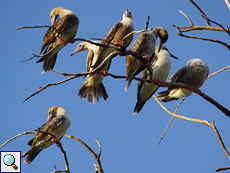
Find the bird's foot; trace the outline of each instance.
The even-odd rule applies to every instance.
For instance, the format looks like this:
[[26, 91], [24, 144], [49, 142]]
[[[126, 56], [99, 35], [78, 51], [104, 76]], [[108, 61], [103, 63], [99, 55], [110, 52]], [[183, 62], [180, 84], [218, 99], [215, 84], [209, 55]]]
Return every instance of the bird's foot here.
[[65, 44], [65, 42], [63, 38], [59, 37], [60, 44], [63, 45]]
[[110, 74], [106, 71], [100, 71], [100, 74], [105, 77], [106, 76], [108, 76]]
[[71, 38], [70, 37], [69, 42], [73, 44], [76, 40], [77, 39]]
[[146, 55], [142, 57], [145, 58], [147, 61], [147, 68], [150, 72], [151, 70], [151, 68], [150, 59], [148, 55]]
[[54, 136], [50, 139], [53, 141], [55, 141], [58, 147], [62, 146], [61, 142], [59, 141], [54, 133], [52, 133], [53, 135]]
[[121, 42], [113, 42], [112, 44], [118, 47], [124, 46], [123, 45], [123, 43]]

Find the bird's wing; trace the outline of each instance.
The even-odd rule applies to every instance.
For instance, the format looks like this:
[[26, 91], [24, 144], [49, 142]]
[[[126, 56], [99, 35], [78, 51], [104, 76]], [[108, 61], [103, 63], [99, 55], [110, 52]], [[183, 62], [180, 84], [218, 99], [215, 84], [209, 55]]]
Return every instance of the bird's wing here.
[[[46, 47], [51, 43], [52, 43], [58, 33], [59, 32], [60, 33], [68, 26], [72, 17], [71, 15], [67, 15], [60, 18], [54, 23], [53, 27], [50, 27], [47, 31], [44, 37], [43, 38], [43, 44], [41, 48], [40, 55]], [[57, 29], [58, 31], [57, 33]]]
[[[32, 147], [36, 145], [39, 142], [43, 141], [44, 138], [49, 136], [47, 135], [49, 134], [41, 133], [43, 132], [47, 132], [52, 133], [52, 131], [53, 131], [60, 126], [65, 119], [64, 114], [63, 116], [59, 116], [52, 119], [41, 126], [40, 130], [37, 131], [35, 137], [33, 139]], [[30, 140], [28, 143], [29, 145]]]

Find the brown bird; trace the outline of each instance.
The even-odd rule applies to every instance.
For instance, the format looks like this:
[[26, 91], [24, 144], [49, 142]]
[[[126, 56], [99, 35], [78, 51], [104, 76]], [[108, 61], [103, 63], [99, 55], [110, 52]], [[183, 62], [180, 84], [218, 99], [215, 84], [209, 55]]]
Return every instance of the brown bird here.
[[[150, 58], [149, 61], [150, 62], [151, 62], [155, 54], [154, 52], [157, 38], [160, 37], [160, 39], [159, 50], [160, 50], [162, 45], [166, 42], [168, 38], [168, 34], [167, 30], [162, 27], [158, 27], [153, 30], [154, 31], [149, 32], [145, 32], [140, 34], [132, 45], [130, 49], [129, 50], [133, 51], [139, 54], [145, 58]], [[125, 88], [126, 92], [131, 83], [134, 77], [138, 74], [145, 69], [145, 67], [142, 62], [131, 55], [127, 55], [126, 58], [126, 81], [128, 81], [126, 86]]]
[[[48, 114], [48, 118], [46, 123], [42, 125], [36, 133], [35, 137], [28, 142], [28, 145], [31, 146], [30, 150], [27, 151], [28, 155], [26, 159], [25, 158], [24, 163], [30, 164], [34, 159], [40, 152], [54, 143], [58, 139], [60, 140], [64, 135], [71, 124], [68, 113], [67, 112], [64, 108], [57, 106], [53, 106], [49, 109]], [[51, 133], [54, 135], [54, 139], [53, 139], [51, 135], [43, 133], [41, 132], [46, 132]], [[51, 140], [47, 141], [47, 140], [51, 138], [52, 138]]]
[[[168, 81], [171, 82], [178, 82], [188, 84], [188, 85], [196, 87], [197, 89], [201, 87], [203, 85], [207, 78], [209, 73], [209, 69], [207, 65], [202, 60], [197, 58], [193, 58], [188, 61], [185, 66], [176, 71], [169, 79]], [[158, 98], [164, 98], [160, 101], [163, 102], [168, 102], [173, 100], [177, 100], [182, 97], [186, 97], [191, 95], [194, 92], [183, 88], [168, 88], [168, 90], [158, 93], [157, 99]]]
[[[96, 97], [98, 103], [100, 99], [98, 98], [103, 97], [105, 101], [108, 97], [104, 87], [101, 82], [109, 69], [111, 62], [111, 60], [110, 60], [104, 64], [100, 69], [89, 75], [88, 75], [86, 80], [81, 88], [80, 87], [79, 94], [80, 98], [84, 98], [88, 97], [88, 102], [91, 103], [95, 100]], [[132, 13], [128, 11], [128, 9], [124, 12], [123, 16], [123, 20], [116, 23], [115, 24], [105, 36], [102, 42], [102, 44], [109, 45], [111, 44], [120, 45], [124, 37], [128, 34], [134, 30], [134, 25]], [[116, 56], [120, 53], [113, 48], [111, 48], [99, 47], [98, 53], [94, 54], [93, 61], [91, 65], [90, 71], [95, 69], [96, 68], [103, 62], [106, 58], [112, 54], [112, 58]], [[131, 43], [133, 37], [132, 35], [124, 39], [122, 46], [125, 48]]]
[[[76, 35], [79, 23], [79, 20], [76, 14], [69, 10], [63, 7], [57, 7], [52, 10], [50, 14], [51, 22], [52, 27], [49, 28], [46, 33], [43, 39], [43, 42], [40, 53], [41, 54], [45, 48], [45, 50], [43, 54], [44, 56], [37, 61], [37, 63], [42, 62], [44, 62], [43, 67], [41, 74], [53, 69], [57, 58], [57, 53], [66, 45], [70, 42], [73, 43], [74, 41], [73, 39]], [[56, 22], [56, 20], [60, 15], [60, 17]]]

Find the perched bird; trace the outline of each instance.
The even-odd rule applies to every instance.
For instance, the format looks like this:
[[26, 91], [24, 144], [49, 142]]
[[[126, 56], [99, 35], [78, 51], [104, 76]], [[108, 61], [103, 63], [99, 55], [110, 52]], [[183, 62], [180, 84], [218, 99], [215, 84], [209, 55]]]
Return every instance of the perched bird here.
[[[69, 127], [71, 123], [69, 116], [67, 112], [64, 108], [57, 106], [53, 106], [49, 109], [48, 114], [48, 118], [46, 123], [42, 125], [36, 133], [35, 137], [28, 142], [28, 145], [31, 146], [30, 150], [26, 151], [28, 152], [28, 156], [27, 157], [24, 161], [24, 163], [30, 164], [33, 160], [40, 152], [54, 143], [58, 139], [60, 140], [64, 135]], [[53, 139], [51, 135], [43, 133], [41, 132], [46, 132], [51, 133], [55, 136], [54, 137]], [[43, 142], [51, 138], [52, 139], [46, 142]]]
[[[45, 73], [45, 72], [53, 69], [57, 58], [57, 53], [66, 45], [70, 42], [73, 43], [74, 41], [73, 39], [76, 34], [78, 28], [79, 22], [79, 20], [76, 14], [69, 10], [63, 7], [57, 7], [52, 10], [50, 14], [51, 22], [52, 27], [49, 28], [46, 33], [43, 39], [43, 42], [40, 53], [41, 54], [45, 48], [45, 50], [43, 54], [44, 56], [37, 61], [37, 63], [42, 62], [44, 62], [42, 72], [40, 73]], [[56, 20], [60, 15], [60, 17], [56, 22]]]
[[[199, 88], [204, 84], [209, 73], [209, 69], [207, 65], [201, 59], [195, 58], [194, 59], [190, 59], [186, 64], [186, 65], [178, 70], [170, 77], [168, 81], [171, 82], [178, 82], [187, 84], [194, 87]], [[170, 88], [169, 86], [168, 90], [158, 93], [158, 98], [164, 98], [160, 101], [164, 102], [168, 102], [173, 100], [177, 100], [182, 97], [186, 97], [191, 95], [193, 92], [194, 91], [190, 91], [184, 88]]]
[[[103, 97], [105, 101], [108, 97], [108, 96], [102, 83], [103, 78], [106, 74], [110, 66], [111, 62], [111, 60], [109, 60], [98, 70], [91, 74], [87, 76], [87, 78], [82, 87], [80, 88], [79, 93], [80, 98], [84, 98], [88, 97], [88, 102], [91, 103], [95, 100], [96, 97], [97, 101], [98, 103], [100, 99], [98, 98]], [[133, 37], [132, 35], [128, 37], [127, 38], [123, 40], [125, 36], [134, 30], [134, 25], [132, 13], [127, 9], [127, 11], [124, 12], [122, 21], [118, 21], [110, 30], [105, 36], [102, 41], [101, 43], [107, 45], [113, 44], [123, 46], [125, 49], [131, 42]], [[94, 53], [94, 55], [90, 70], [94, 70], [96, 68], [105, 60], [107, 56], [111, 56], [114, 57], [116, 56], [120, 53], [113, 48], [108, 48], [102, 47], [100, 46], [96, 57]]]
[[[103, 84], [102, 81], [104, 77], [104, 76], [100, 74], [94, 73], [94, 75], [88, 75], [85, 84], [86, 82], [87, 87], [84, 85], [83, 89], [86, 89], [86, 91], [81, 91], [85, 94], [82, 95], [78, 94], [82, 97], [80, 98], [88, 98], [88, 102], [91, 103], [97, 99], [97, 102], [99, 102], [99, 98], [102, 96], [105, 101], [108, 97], [107, 93]], [[95, 45], [88, 42], [81, 42], [77, 47], [77, 49], [70, 55], [73, 55], [81, 51], [88, 50], [89, 50], [87, 57], [86, 68], [87, 72], [91, 71], [93, 69], [92, 66], [97, 60], [98, 55], [100, 46]], [[104, 65], [104, 70], [107, 72], [109, 69], [111, 61], [109, 61], [105, 67]], [[94, 42], [99, 43], [101, 43], [97, 41], [98, 42], [94, 41]]]
[[[160, 37], [160, 45], [159, 43], [160, 50], [162, 45], [167, 41], [168, 37], [168, 33], [166, 29], [162, 27], [158, 27], [156, 28], [150, 32], [145, 32], [140, 34], [132, 45], [130, 49], [129, 50], [133, 51], [139, 54], [145, 58], [150, 58], [149, 61], [150, 62], [151, 62], [154, 56], [154, 52], [157, 38]], [[125, 88], [126, 92], [134, 77], [138, 74], [145, 69], [145, 67], [142, 62], [131, 55], [127, 55], [126, 58], [126, 78], [127, 84]]]
[[[155, 50], [155, 56], [151, 63], [152, 69], [152, 77], [157, 80], [164, 81], [165, 81], [168, 76], [171, 66], [171, 61], [170, 57], [172, 57], [176, 59], [178, 59], [178, 58], [171, 54], [165, 46], [162, 46], [159, 52], [159, 48], [160, 46], [157, 46]], [[138, 81], [137, 96], [137, 102], [135, 106], [133, 114], [139, 113], [146, 102], [146, 101], [150, 99], [152, 95], [156, 92], [159, 87], [158, 85], [152, 84], [145, 82]], [[149, 76], [146, 68], [141, 74], [140, 78], [143, 79], [149, 79]]]

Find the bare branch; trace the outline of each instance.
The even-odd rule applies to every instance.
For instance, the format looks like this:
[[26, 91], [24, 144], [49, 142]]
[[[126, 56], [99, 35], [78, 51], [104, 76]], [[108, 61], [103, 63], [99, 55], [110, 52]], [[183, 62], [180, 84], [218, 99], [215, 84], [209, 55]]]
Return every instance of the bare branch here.
[[15, 136], [8, 140], [3, 144], [0, 146], [0, 149], [8, 143], [14, 139], [15, 139], [20, 136], [27, 134], [34, 134], [37, 132], [33, 131], [27, 131], [29, 132], [24, 132]]
[[224, 31], [230, 36], [230, 33], [229, 28], [225, 29], [222, 25], [210, 19], [205, 16], [202, 15], [202, 17], [211, 22], [221, 27], [223, 30]]
[[[189, 0], [200, 12], [201, 14], [207, 18], [206, 15], [202, 10], [193, 0]], [[207, 19], [206, 22], [207, 26], [211, 26], [209, 21]]]
[[[158, 147], [162, 139], [163, 139], [169, 128], [169, 127], [171, 124], [174, 117], [175, 116], [172, 116], [168, 125], [165, 131], [159, 141], [157, 145], [157, 147]], [[175, 115], [178, 109], [185, 99], [187, 97], [184, 97], [179, 104], [176, 109], [174, 113]]]
[[96, 154], [86, 143], [79, 139], [73, 136], [72, 136], [65, 134], [64, 136], [78, 141], [79, 142], [93, 155], [97, 162], [98, 166], [95, 166], [96, 172], [103, 173], [103, 171], [100, 159], [101, 151], [101, 146], [100, 141], [99, 143], [96, 139], [95, 141], [98, 143], [99, 147], [99, 154]]
[[227, 67], [226, 67], [218, 71], [217, 71], [214, 73], [208, 76], [207, 78], [209, 78], [225, 70], [230, 68], [230, 66], [229, 66]]
[[230, 4], [229, 0], [225, 0], [225, 2], [229, 10], [230, 10]]
[[26, 26], [14, 29], [14, 31], [15, 31], [28, 28], [40, 28], [47, 27], [55, 29], [58, 34], [60, 34], [60, 33], [55, 27], [51, 25], [52, 26], [46, 25], [42, 25], [44, 26]]
[[50, 86], [57, 85], [61, 84], [62, 83], [66, 82], [75, 78], [79, 76], [73, 76], [69, 78], [59, 82], [50, 84], [47, 84], [39, 89], [39, 90], [33, 93], [23, 101], [23, 103], [35, 95], [39, 93], [45, 89]]
[[229, 159], [230, 159], [230, 156], [225, 146], [217, 129], [214, 124], [214, 120], [212, 124], [205, 120], [203, 120], [192, 118], [186, 117], [182, 115], [178, 115], [174, 113], [173, 113], [166, 108], [153, 94], [153, 96], [159, 105], [169, 114], [178, 118], [183, 119], [185, 120], [199, 123], [204, 124], [212, 128], [214, 131], [221, 146], [224, 152]]
[[178, 11], [183, 14], [187, 19], [193, 28], [195, 26], [188, 16], [183, 12], [180, 10]]
[[147, 16], [147, 20], [146, 25], [144, 29], [140, 31], [133, 31], [125, 36], [122, 40], [122, 44], [126, 38], [135, 33], [139, 33], [152, 30], [152, 28], [148, 29], [149, 22], [150, 16]]
[[176, 29], [177, 27], [177, 29], [179, 33], [178, 35], [182, 36], [183, 37], [197, 39], [202, 39], [200, 40], [215, 42], [223, 45], [228, 48], [229, 52], [230, 50], [230, 45], [229, 45], [226, 43], [221, 41], [208, 38], [198, 37], [185, 35], [181, 33], [183, 32], [178, 28], [180, 27], [173, 25]]
[[217, 172], [230, 169], [230, 166], [222, 168], [216, 168], [216, 172]]

